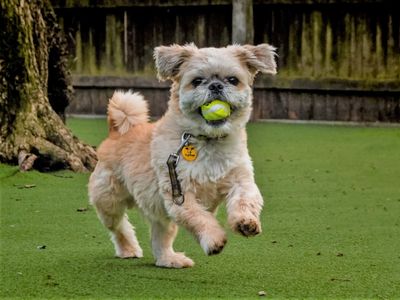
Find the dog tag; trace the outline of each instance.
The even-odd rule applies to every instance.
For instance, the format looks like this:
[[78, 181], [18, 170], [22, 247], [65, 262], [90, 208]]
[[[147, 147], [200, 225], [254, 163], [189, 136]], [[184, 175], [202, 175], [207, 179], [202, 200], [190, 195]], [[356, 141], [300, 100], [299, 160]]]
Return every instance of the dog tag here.
[[182, 148], [181, 153], [183, 158], [188, 161], [192, 161], [196, 160], [197, 156], [197, 151], [193, 145], [188, 144]]

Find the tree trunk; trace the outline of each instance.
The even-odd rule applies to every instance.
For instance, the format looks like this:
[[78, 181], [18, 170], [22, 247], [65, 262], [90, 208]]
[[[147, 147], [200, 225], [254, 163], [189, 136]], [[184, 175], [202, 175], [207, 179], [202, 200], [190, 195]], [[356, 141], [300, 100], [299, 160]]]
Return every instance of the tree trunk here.
[[[64, 124], [62, 119], [65, 108], [68, 104], [71, 93], [69, 74], [66, 70], [66, 53], [63, 40], [53, 11], [48, 0], [0, 0], [0, 7], [0, 149], [0, 162], [19, 163], [21, 169], [25, 170], [31, 167], [44, 170], [49, 170], [57, 168], [69, 168], [75, 171], [84, 171], [93, 169], [96, 162], [96, 153], [91, 147], [80, 142]], [[49, 75], [49, 71], [54, 73]]]

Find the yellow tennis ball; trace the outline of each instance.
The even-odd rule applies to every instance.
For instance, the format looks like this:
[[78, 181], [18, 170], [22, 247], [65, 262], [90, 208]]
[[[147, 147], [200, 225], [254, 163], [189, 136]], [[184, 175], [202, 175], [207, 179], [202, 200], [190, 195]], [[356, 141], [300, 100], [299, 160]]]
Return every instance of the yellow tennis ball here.
[[205, 120], [212, 121], [216, 121], [221, 120], [226, 118], [231, 114], [231, 110], [230, 105], [226, 102], [216, 99], [209, 103], [201, 106], [201, 113]]

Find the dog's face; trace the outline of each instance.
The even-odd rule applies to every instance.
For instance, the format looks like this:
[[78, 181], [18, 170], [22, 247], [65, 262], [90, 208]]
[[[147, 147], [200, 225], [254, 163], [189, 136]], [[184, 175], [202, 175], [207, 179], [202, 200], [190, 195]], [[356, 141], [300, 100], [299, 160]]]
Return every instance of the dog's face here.
[[[229, 133], [233, 128], [242, 127], [248, 120], [251, 112], [252, 96], [252, 84], [256, 73], [260, 71], [264, 73], [275, 74], [276, 68], [274, 48], [266, 44], [255, 46], [246, 45], [242, 46], [235, 45], [224, 48], [198, 48], [192, 44], [183, 46], [173, 45], [168, 47], [162, 46], [155, 49], [155, 56], [158, 75], [161, 80], [169, 79], [173, 80], [175, 86], [172, 90], [171, 104], [180, 115], [175, 117], [180, 119], [182, 126], [196, 128], [199, 134], [204, 134], [208, 136], [220, 136]], [[206, 121], [201, 112], [201, 106], [217, 99], [229, 104], [232, 113], [227, 117], [216, 121]]]

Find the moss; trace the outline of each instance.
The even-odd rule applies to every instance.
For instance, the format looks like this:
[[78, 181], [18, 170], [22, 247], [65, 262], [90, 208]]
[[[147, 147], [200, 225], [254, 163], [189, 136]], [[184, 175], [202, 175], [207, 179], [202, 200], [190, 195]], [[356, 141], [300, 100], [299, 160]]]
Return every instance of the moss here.
[[375, 62], [376, 66], [376, 75], [379, 80], [385, 72], [385, 68], [383, 60], [383, 55], [382, 36], [382, 32], [380, 27], [377, 23], [376, 26], [376, 37], [375, 41], [376, 49], [375, 54], [376, 58]]
[[123, 41], [123, 36], [124, 28], [123, 21], [119, 20], [115, 15], [107, 15], [105, 24], [106, 28], [105, 39], [105, 52], [101, 59], [102, 64], [100, 70], [97, 74], [106, 74], [126, 72], [125, 64], [123, 62], [124, 58]]
[[[304, 2], [298, 1], [298, 6], [292, 8], [288, 5], [276, 6], [259, 2], [255, 3], [254, 15], [256, 36], [259, 43], [268, 41], [279, 47], [280, 61], [279, 73], [288, 76], [311, 78], [324, 78], [337, 77], [353, 80], [400, 79], [400, 58], [398, 37], [398, 15], [386, 8], [382, 8], [381, 15], [376, 16], [366, 8], [369, 4], [361, 3], [347, 10], [348, 1], [341, 6], [319, 5], [311, 1]], [[188, 37], [203, 46], [211, 41], [216, 44], [227, 44], [231, 39], [231, 26], [220, 23], [220, 19], [231, 20], [231, 9], [223, 10], [223, 18], [211, 18], [214, 1], [209, 10], [196, 10], [183, 6], [178, 9], [171, 9], [169, 24], [165, 24], [164, 14], [167, 10], [154, 7], [159, 1], [132, 2], [126, 1], [103, 1], [96, 4], [95, 1], [83, 1], [79, 3], [75, 1], [66, 1], [66, 7], [101, 7], [102, 15], [106, 17], [95, 24], [88, 25], [93, 29], [81, 28], [78, 20], [75, 52], [77, 61], [74, 72], [78, 74], [108, 75], [121, 73], [150, 74], [154, 72], [154, 64], [150, 48], [166, 41], [185, 42]], [[151, 13], [144, 18], [137, 17], [137, 9], [131, 5], [144, 6], [139, 10]], [[182, 5], [182, 1], [160, 1], [162, 5]], [[124, 23], [122, 11], [126, 12], [128, 32], [124, 32]], [[121, 7], [125, 3], [124, 10], [107, 8], [113, 5]], [[213, 25], [220, 30], [217, 37], [212, 29]], [[62, 17], [65, 11], [61, 8], [59, 12]], [[187, 16], [187, 11], [193, 15], [193, 19]], [[91, 34], [85, 34], [88, 29]], [[124, 64], [124, 58], [129, 62]], [[339, 10], [334, 12], [333, 7]], [[98, 44], [92, 42], [99, 40]], [[125, 42], [124, 35], [128, 38]], [[91, 8], [85, 10], [90, 12]]]
[[324, 73], [328, 75], [328, 76], [332, 76], [334, 67], [337, 63], [332, 60], [332, 52], [333, 45], [332, 32], [332, 28], [330, 22], [328, 21], [326, 25], [326, 33], [325, 31], [326, 37], [325, 43], [324, 64]]
[[305, 27], [309, 30], [313, 32], [311, 33], [312, 39], [312, 63], [310, 73], [315, 77], [319, 77], [323, 75], [323, 69], [322, 56], [323, 58], [322, 49], [321, 35], [322, 31], [322, 14], [318, 11], [314, 11], [311, 15], [311, 23], [309, 27]]
[[[302, 25], [303, 31], [302, 29], [301, 36], [301, 58], [300, 56], [301, 64], [301, 69], [300, 67], [301, 72], [305, 77], [309, 77], [312, 76], [312, 69], [309, 67], [313, 65], [312, 50], [310, 43], [312, 39], [311, 33], [306, 29], [304, 28], [310, 28], [310, 16], [306, 14], [303, 14]], [[288, 69], [292, 68], [289, 66], [290, 67], [285, 67]], [[291, 73], [289, 69], [288, 73]], [[297, 73], [298, 72], [294, 72], [292, 73]]]
[[87, 57], [85, 60], [87, 63], [87, 65], [85, 66], [90, 74], [95, 74], [97, 73], [96, 54], [96, 49], [93, 40], [93, 32], [91, 28], [89, 30], [89, 44], [87, 50], [86, 48], [86, 53]]
[[78, 73], [82, 73], [83, 71], [83, 48], [82, 50], [83, 45], [81, 35], [80, 28], [78, 28], [77, 32], [76, 30], [75, 41], [76, 44], [75, 49], [75, 56], [73, 60], [75, 62], [75, 66], [73, 70], [74, 71]]

